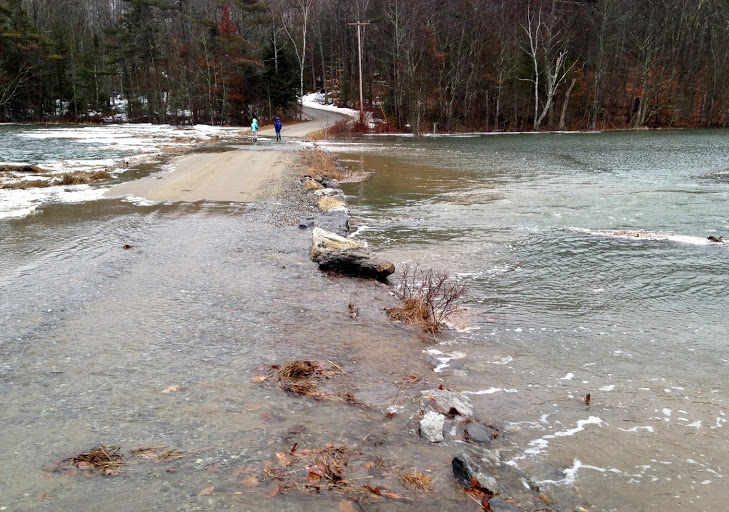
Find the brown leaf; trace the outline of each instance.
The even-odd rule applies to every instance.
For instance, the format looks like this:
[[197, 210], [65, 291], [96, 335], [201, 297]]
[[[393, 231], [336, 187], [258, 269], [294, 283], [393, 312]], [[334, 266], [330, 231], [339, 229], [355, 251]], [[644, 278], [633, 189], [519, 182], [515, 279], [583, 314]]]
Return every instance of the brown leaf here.
[[293, 462], [292, 458], [291, 458], [284, 452], [277, 452], [276, 455], [277, 462], [280, 466], [285, 467], [291, 465]]
[[272, 483], [268, 488], [266, 492], [266, 496], [270, 498], [272, 498], [279, 494], [282, 494], [280, 487], [278, 483]]
[[293, 435], [302, 433], [306, 430], [306, 426], [299, 424], [295, 424], [297, 425], [294, 425], [288, 429], [288, 433]]
[[231, 471], [231, 475], [236, 478], [244, 475], [248, 475], [250, 474], [255, 470], [249, 466], [242, 466], [234, 468]]
[[385, 488], [378, 487], [374, 487], [367, 485], [363, 485], [364, 488], [370, 491], [374, 495], [386, 497], [392, 499], [403, 499], [403, 497]]
[[177, 385], [173, 385], [161, 391], [161, 393], [167, 394], [172, 392], [176, 392], [178, 391], [178, 387]]
[[308, 474], [307, 479], [312, 482], [317, 482], [322, 480], [326, 475], [326, 469], [322, 464], [319, 464], [308, 467]]
[[211, 486], [200, 491], [197, 496], [200, 497], [209, 495], [214, 491], [215, 487], [213, 486]]
[[259, 483], [258, 479], [254, 476], [252, 476], [242, 481], [242, 485], [243, 485], [250, 488], [256, 487], [260, 484]]
[[353, 502], [348, 500], [343, 500], [339, 502], [338, 508], [339, 512], [354, 512], [354, 509]]
[[252, 378], [252, 382], [257, 383], [261, 383], [268, 379], [270, 377], [268, 376], [255, 376]]

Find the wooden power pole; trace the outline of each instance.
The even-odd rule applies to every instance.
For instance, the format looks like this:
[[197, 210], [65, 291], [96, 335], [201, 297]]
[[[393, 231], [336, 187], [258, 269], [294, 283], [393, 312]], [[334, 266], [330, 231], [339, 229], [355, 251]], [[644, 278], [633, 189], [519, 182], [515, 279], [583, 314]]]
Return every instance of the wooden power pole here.
[[358, 48], [359, 72], [359, 85], [360, 107], [360, 123], [364, 124], [365, 120], [363, 110], [363, 90], [362, 67], [361, 37], [361, 27], [368, 25], [371, 23], [355, 22], [352, 23], [348, 23], [348, 25], [352, 26], [357, 26]]

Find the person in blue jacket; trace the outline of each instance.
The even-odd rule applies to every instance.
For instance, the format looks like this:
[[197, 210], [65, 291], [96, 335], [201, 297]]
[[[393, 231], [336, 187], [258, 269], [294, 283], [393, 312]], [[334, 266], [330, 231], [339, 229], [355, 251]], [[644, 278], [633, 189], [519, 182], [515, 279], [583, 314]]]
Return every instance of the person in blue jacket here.
[[259, 128], [258, 123], [256, 118], [254, 118], [251, 125], [252, 136], [254, 141], [257, 140], [257, 132]]
[[281, 136], [282, 124], [279, 117], [276, 117], [276, 120], [274, 124], [275, 131], [276, 135], [276, 139], [277, 141], [281, 141]]

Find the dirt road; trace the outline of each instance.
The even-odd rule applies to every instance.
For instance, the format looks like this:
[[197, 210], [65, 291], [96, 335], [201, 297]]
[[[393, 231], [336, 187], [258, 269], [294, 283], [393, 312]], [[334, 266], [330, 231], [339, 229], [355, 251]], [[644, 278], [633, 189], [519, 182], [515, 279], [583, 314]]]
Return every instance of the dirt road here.
[[107, 192], [106, 197], [120, 197], [131, 196], [157, 201], [182, 201], [191, 202], [203, 200], [235, 202], [259, 200], [275, 196], [284, 184], [280, 178], [296, 164], [296, 153], [291, 143], [302, 139], [308, 134], [332, 125], [348, 116], [338, 113], [304, 107], [304, 112], [310, 121], [284, 127], [282, 131], [283, 140], [278, 144], [275, 140], [275, 133], [272, 128], [259, 131], [258, 141], [252, 146], [243, 149], [218, 153], [194, 153], [176, 158], [171, 162], [174, 170], [117, 185]]

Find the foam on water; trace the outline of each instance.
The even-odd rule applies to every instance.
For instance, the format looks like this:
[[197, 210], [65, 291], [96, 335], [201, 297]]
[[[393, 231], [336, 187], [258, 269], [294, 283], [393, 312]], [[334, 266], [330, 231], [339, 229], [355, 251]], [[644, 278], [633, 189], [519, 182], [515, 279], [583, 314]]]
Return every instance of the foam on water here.
[[521, 460], [539, 455], [548, 448], [549, 440], [562, 437], [573, 436], [580, 432], [584, 431], [588, 425], [594, 425], [603, 426], [604, 422], [602, 419], [596, 416], [590, 416], [584, 420], [579, 420], [574, 428], [553, 433], [534, 440], [528, 443], [528, 448], [525, 449], [523, 455], [515, 457], [506, 463], [517, 467], [517, 462]]
[[640, 230], [597, 230], [571, 227], [570, 230], [575, 232], [598, 236], [639, 241], [645, 240], [654, 241], [669, 241], [679, 243], [695, 245], [710, 245], [720, 247], [729, 248], [728, 242], [714, 242], [705, 237], [667, 233], [663, 233]]

